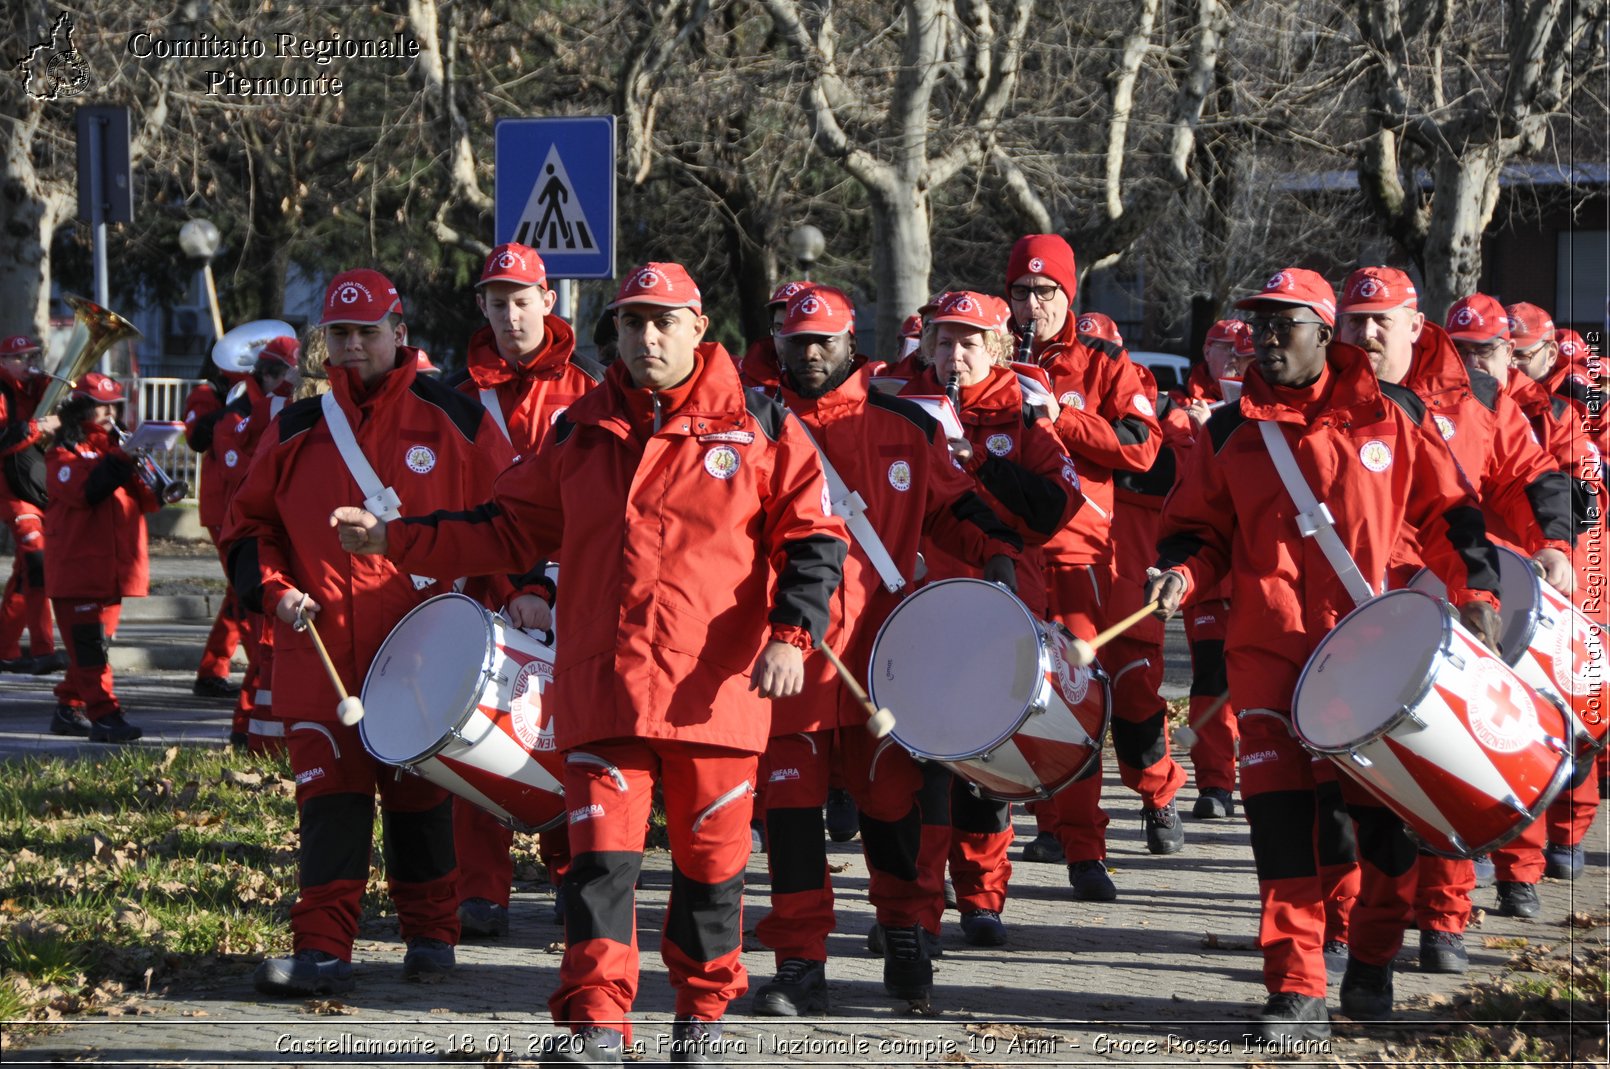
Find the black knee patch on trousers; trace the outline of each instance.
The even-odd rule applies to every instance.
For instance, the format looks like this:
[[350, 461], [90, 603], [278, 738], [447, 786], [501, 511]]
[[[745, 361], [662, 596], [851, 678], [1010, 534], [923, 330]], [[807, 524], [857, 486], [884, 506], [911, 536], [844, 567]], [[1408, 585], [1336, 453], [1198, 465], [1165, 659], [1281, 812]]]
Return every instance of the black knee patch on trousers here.
[[1164, 731], [1166, 710], [1160, 710], [1141, 721], [1133, 722], [1113, 717], [1111, 728], [1114, 751], [1119, 761], [1132, 768], [1145, 769], [1163, 759], [1167, 753]]
[[917, 804], [923, 825], [948, 827], [950, 823], [950, 798], [951, 786], [954, 776], [947, 767], [936, 762], [923, 762], [921, 766], [924, 781], [917, 797]]
[[821, 808], [769, 808], [765, 815], [768, 841], [772, 845], [767, 856], [770, 863], [773, 895], [819, 890], [825, 886], [826, 847], [825, 842], [825, 824]]
[[1228, 689], [1227, 671], [1224, 655], [1224, 643], [1220, 640], [1199, 640], [1190, 644], [1193, 672], [1190, 695], [1194, 697], [1218, 697]]
[[108, 662], [108, 644], [102, 623], [98, 620], [93, 623], [74, 623], [69, 627], [68, 636], [73, 645], [73, 662], [77, 667], [96, 669], [104, 667]]
[[1356, 826], [1359, 859], [1390, 877], [1400, 877], [1407, 873], [1418, 856], [1417, 848], [1409, 838], [1401, 819], [1384, 806], [1358, 804], [1350, 807], [1349, 812]]
[[425, 883], [448, 876], [457, 866], [453, 832], [453, 803], [450, 797], [429, 810], [394, 812], [382, 810], [383, 850], [389, 878], [405, 883]]
[[899, 880], [912, 881], [917, 880], [918, 870], [917, 861], [924, 821], [916, 805], [905, 816], [896, 822], [886, 822], [869, 817], [863, 809], [860, 814], [859, 823], [865, 856], [869, 867]]
[[370, 864], [373, 812], [373, 797], [367, 794], [341, 793], [310, 798], [302, 804], [299, 861], [301, 887], [315, 887], [338, 880], [367, 880]]
[[1005, 831], [1010, 825], [1010, 812], [1008, 803], [976, 794], [970, 785], [959, 777], [953, 777], [951, 795], [951, 821], [953, 828], [961, 832], [991, 834]]
[[671, 895], [664, 931], [665, 939], [694, 961], [709, 962], [731, 952], [740, 946], [740, 905], [744, 883], [743, 872], [716, 884], [693, 880], [673, 864]]
[[596, 851], [575, 855], [560, 892], [565, 895], [566, 941], [573, 944], [590, 939], [602, 938], [629, 945], [633, 937], [635, 902], [635, 884], [642, 862], [642, 853], [627, 851]]
[[22, 574], [24, 581], [22, 589], [32, 591], [43, 591], [45, 587], [45, 555], [43, 551], [35, 550], [23, 552], [22, 557], [23, 567]]
[[1313, 842], [1316, 800], [1312, 789], [1263, 793], [1243, 798], [1243, 807], [1249, 820], [1255, 866], [1260, 882], [1317, 875]]
[[1319, 863], [1323, 866], [1357, 863], [1358, 851], [1352, 818], [1343, 799], [1340, 784], [1331, 782], [1316, 784], [1315, 791], [1318, 801], [1316, 828]]

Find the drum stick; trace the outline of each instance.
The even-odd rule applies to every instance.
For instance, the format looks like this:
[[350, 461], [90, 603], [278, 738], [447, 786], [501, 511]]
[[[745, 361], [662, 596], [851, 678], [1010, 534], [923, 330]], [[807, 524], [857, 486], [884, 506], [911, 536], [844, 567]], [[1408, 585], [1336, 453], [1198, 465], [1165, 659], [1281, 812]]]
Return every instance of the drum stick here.
[[1195, 716], [1190, 717], [1188, 723], [1175, 729], [1173, 736], [1175, 744], [1188, 750], [1197, 743], [1197, 733], [1201, 726], [1218, 713], [1229, 700], [1230, 692], [1227, 690], [1214, 700], [1211, 705]]
[[1159, 604], [1158, 600], [1153, 600], [1127, 617], [1101, 632], [1087, 642], [1076, 638], [1069, 646], [1070, 660], [1075, 667], [1083, 667], [1095, 662], [1095, 651], [1111, 640], [1153, 613]]
[[868, 732], [877, 738], [885, 737], [891, 732], [896, 722], [893, 714], [886, 708], [880, 708], [873, 703], [867, 693], [835, 653], [824, 643], [820, 649], [868, 714], [866, 726]]
[[349, 696], [312, 619], [299, 604], [297, 611], [297, 616], [300, 627], [308, 632], [333, 685], [340, 696], [337, 712], [338, 718], [343, 725], [351, 727], [361, 721], [366, 714], [360, 698]]

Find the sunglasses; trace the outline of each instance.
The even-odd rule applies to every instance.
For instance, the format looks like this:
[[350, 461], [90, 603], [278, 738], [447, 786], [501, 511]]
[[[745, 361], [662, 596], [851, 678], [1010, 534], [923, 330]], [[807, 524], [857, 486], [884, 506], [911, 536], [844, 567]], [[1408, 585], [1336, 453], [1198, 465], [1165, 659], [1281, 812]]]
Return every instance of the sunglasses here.
[[1251, 317], [1246, 320], [1254, 338], [1262, 337], [1266, 332], [1272, 332], [1279, 338], [1288, 338], [1299, 326], [1312, 324], [1325, 325], [1323, 321], [1318, 319], [1296, 319], [1284, 316], [1270, 317]]

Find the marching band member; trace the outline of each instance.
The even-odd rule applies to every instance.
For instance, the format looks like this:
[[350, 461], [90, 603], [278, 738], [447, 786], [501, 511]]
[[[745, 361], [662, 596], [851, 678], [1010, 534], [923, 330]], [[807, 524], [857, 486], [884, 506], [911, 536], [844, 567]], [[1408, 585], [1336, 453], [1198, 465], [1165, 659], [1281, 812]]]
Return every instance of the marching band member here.
[[46, 584], [70, 659], [64, 680], [54, 689], [58, 703], [51, 725], [52, 733], [87, 736], [92, 742], [125, 743], [141, 738], [143, 729], [128, 722], [114, 690], [107, 645], [116, 634], [123, 597], [145, 597], [148, 591], [147, 542], [144, 514], [161, 507], [155, 493], [137, 474], [135, 461], [114, 442], [115, 415], [126, 396], [121, 385], [110, 377], [91, 371], [72, 389], [62, 411], [56, 442], [47, 456], [46, 475], [51, 500], [44, 517], [47, 549]]
[[[1076, 465], [1088, 504], [1045, 546], [1049, 613], [1077, 637], [1088, 641], [1107, 623], [1140, 607], [1140, 582], [1115, 573], [1110, 538], [1114, 471], [1147, 471], [1161, 447], [1161, 431], [1153, 406], [1124, 348], [1079, 332], [1070, 307], [1078, 285], [1073, 251], [1059, 235], [1035, 234], [1020, 238], [1011, 251], [1005, 276], [1016, 331], [1032, 323], [1031, 356], [1048, 374], [1060, 411], [1051, 413], [1058, 435]], [[1172, 854], [1183, 848], [1184, 832], [1173, 800], [1187, 775], [1168, 753], [1167, 710], [1157, 691], [1163, 669], [1161, 625], [1154, 623], [1116, 638], [1104, 648], [1102, 660], [1112, 681], [1112, 739], [1123, 783], [1140, 794], [1147, 850], [1155, 854]], [[1076, 899], [1111, 900], [1117, 895], [1104, 863], [1106, 815], [1099, 810], [1099, 774], [1070, 785], [1051, 799]]]
[[[1379, 584], [1402, 532], [1416, 531], [1427, 562], [1444, 582], [1463, 622], [1490, 646], [1497, 641], [1497, 564], [1476, 499], [1444, 444], [1424, 429], [1425, 407], [1411, 391], [1373, 377], [1367, 354], [1349, 344], [1333, 343], [1335, 292], [1315, 273], [1288, 267], [1236, 306], [1249, 310], [1256, 355], [1239, 404], [1216, 411], [1165, 505], [1157, 574], [1145, 591], [1168, 616], [1195, 590], [1232, 577], [1232, 614], [1225, 648], [1230, 687], [1241, 707], [1240, 783], [1259, 881], [1265, 985], [1271, 994], [1259, 1019], [1266, 1041], [1317, 1039], [1329, 1036], [1324, 958], [1325, 902], [1315, 839], [1319, 807], [1310, 755], [1298, 744], [1289, 718], [1300, 671], [1319, 642], [1354, 605], [1354, 596], [1316, 545], [1300, 534], [1291, 495], [1275, 468], [1259, 427], [1266, 424], [1295, 448], [1297, 466], [1314, 493], [1336, 515], [1333, 530], [1364, 576]], [[1356, 1019], [1379, 1019], [1391, 1013], [1391, 952], [1366, 956], [1355, 914], [1353, 946], [1342, 985], [1342, 1009]], [[1415, 856], [1401, 822], [1379, 821], [1360, 831], [1359, 851], [1368, 861]], [[1370, 898], [1373, 864], [1365, 864], [1360, 904]]]
[[793, 297], [812, 285], [809, 281], [789, 281], [781, 284], [772, 293], [767, 303], [767, 309], [770, 319], [771, 333], [750, 343], [739, 364], [740, 379], [746, 388], [763, 390], [775, 395], [779, 382], [780, 367], [776, 340], [777, 332], [781, 326], [789, 303]]
[[769, 734], [769, 699], [798, 695], [805, 679], [803, 655], [823, 634], [846, 549], [844, 526], [830, 514], [821, 465], [800, 426], [775, 402], [742, 386], [730, 355], [718, 344], [702, 342], [708, 326], [698, 289], [679, 263], [651, 263], [626, 275], [615, 300], [621, 354], [600, 385], [562, 413], [541, 448], [499, 478], [491, 501], [467, 513], [439, 512], [386, 523], [355, 507], [335, 511], [343, 545], [356, 553], [382, 553], [407, 569], [519, 570], [568, 546], [585, 549], [566, 560], [554, 689], [556, 746], [566, 754], [564, 786], [574, 861], [565, 881], [567, 946], [550, 1006], [555, 1021], [573, 1029], [543, 1042], [541, 1064], [621, 1064], [638, 974], [632, 887], [639, 872], [654, 784], [662, 783], [674, 870], [662, 950], [676, 996], [672, 1063], [714, 1062], [725, 1008], [748, 987], [741, 956], [740, 906], [757, 761]]
[[[547, 287], [545, 265], [534, 249], [512, 242], [491, 250], [476, 286], [476, 304], [487, 322], [471, 336], [464, 370], [446, 381], [461, 393], [478, 398], [513, 449], [516, 460], [533, 452], [556, 417], [600, 380], [605, 369], [575, 352], [575, 334], [569, 323], [552, 314], [557, 294]], [[496, 937], [507, 933], [509, 900], [513, 876], [512, 830], [474, 803], [454, 797], [454, 830], [459, 863], [459, 918], [464, 936]], [[550, 586], [539, 564], [528, 576], [514, 577], [504, 612], [516, 626], [540, 631], [551, 628], [550, 604], [539, 595], [523, 592], [526, 586]], [[539, 836], [539, 855], [556, 890], [570, 861], [566, 828], [563, 824]]]
[[[223, 371], [206, 362], [212, 374], [194, 387], [184, 401], [185, 440], [190, 449], [202, 457], [200, 484], [197, 489], [198, 517], [215, 546], [219, 546], [228, 503], [222, 491], [224, 473], [217, 465], [204, 462], [212, 450], [213, 433], [217, 423], [224, 415], [227, 397], [232, 387], [243, 376]], [[240, 642], [243, 613], [235, 590], [230, 585], [225, 591], [219, 610], [206, 642], [193, 686], [193, 694], [202, 697], [236, 700], [238, 688], [230, 681], [231, 659]]]
[[299, 897], [292, 909], [293, 955], [263, 961], [253, 983], [263, 994], [289, 996], [345, 992], [355, 985], [350, 961], [369, 865], [375, 794], [380, 796], [388, 886], [407, 946], [402, 973], [408, 981], [436, 980], [454, 967], [458, 936], [451, 806], [447, 792], [420, 777], [402, 775], [372, 759], [357, 728], [336, 720], [337, 695], [309, 632], [295, 629], [301, 615], [317, 616], [319, 635], [348, 693], [358, 693], [370, 663], [389, 632], [413, 607], [451, 587], [453, 576], [410, 575], [384, 560], [355, 559], [343, 550], [329, 518], [333, 509], [363, 495], [414, 510], [463, 509], [484, 498], [513, 452], [482, 408], [432, 378], [418, 376], [395, 286], [376, 270], [352, 270], [335, 276], [326, 291], [320, 324], [328, 354], [329, 393], [286, 407], [261, 444], [231, 505], [223, 543], [233, 581], [247, 608], [275, 615], [275, 713], [285, 722], [300, 819]]
[[[46, 589], [44, 515], [48, 501], [44, 475], [44, 445], [61, 424], [53, 413], [33, 415], [49, 378], [37, 372], [34, 362], [42, 350], [37, 340], [26, 335], [17, 335], [0, 340], [0, 468], [0, 520], [9, 528], [16, 553], [11, 575], [0, 598], [0, 672], [48, 673], [66, 667], [66, 655], [55, 648], [55, 630]], [[28, 657], [22, 655], [21, 638], [25, 627], [29, 634]]]

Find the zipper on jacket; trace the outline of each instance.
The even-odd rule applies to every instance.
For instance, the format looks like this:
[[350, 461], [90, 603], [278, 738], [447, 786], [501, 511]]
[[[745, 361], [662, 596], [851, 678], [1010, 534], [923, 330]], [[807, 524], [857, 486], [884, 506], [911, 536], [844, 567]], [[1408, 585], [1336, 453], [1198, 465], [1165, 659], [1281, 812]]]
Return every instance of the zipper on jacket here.
[[651, 390], [651, 401], [653, 408], [652, 434], [658, 434], [662, 428], [664, 415], [660, 392]]

